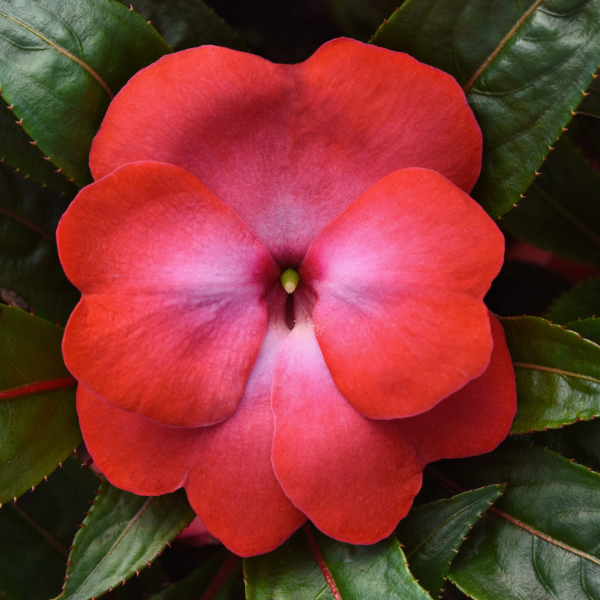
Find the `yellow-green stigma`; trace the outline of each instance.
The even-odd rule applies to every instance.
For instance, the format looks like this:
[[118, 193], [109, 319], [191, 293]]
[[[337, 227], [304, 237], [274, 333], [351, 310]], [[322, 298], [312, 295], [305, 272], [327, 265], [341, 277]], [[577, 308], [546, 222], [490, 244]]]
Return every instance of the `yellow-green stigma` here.
[[293, 293], [297, 286], [299, 281], [299, 273], [293, 269], [287, 268], [281, 275], [280, 279], [282, 284], [284, 288], [289, 294]]

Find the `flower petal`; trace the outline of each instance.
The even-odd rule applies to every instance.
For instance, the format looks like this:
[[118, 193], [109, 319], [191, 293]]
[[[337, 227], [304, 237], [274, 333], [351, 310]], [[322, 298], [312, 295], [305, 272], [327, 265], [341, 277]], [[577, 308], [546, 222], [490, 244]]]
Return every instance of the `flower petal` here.
[[327, 365], [339, 390], [362, 414], [374, 418], [393, 418], [411, 416], [423, 412], [482, 373], [488, 364], [492, 346], [488, 314], [482, 299], [502, 264], [504, 242], [502, 234], [478, 204], [438, 173], [422, 169], [406, 169], [391, 174], [367, 191], [321, 233], [309, 250], [301, 268], [301, 277], [317, 296], [314, 314], [317, 338]]
[[140, 414], [167, 425], [194, 427], [219, 422], [234, 412], [257, 356], [266, 326], [265, 292], [277, 281], [278, 269], [264, 246], [238, 217], [188, 172], [176, 166], [150, 162], [127, 165], [81, 191], [62, 219], [58, 232], [59, 253], [67, 275], [84, 295], [68, 322], [63, 343], [64, 358], [69, 369], [92, 393], [113, 406]]
[[358, 413], [337, 390], [324, 362], [311, 323], [297, 323], [281, 349], [275, 370], [272, 401], [275, 423], [272, 460], [275, 473], [287, 496], [324, 533], [340, 541], [358, 544], [371, 544], [389, 535], [402, 517], [406, 515], [421, 484], [421, 470], [412, 445], [397, 434], [394, 422], [371, 420]]
[[289, 332], [284, 322], [285, 293], [282, 289], [270, 294], [270, 322], [262, 349], [237, 411], [230, 419], [213, 426], [197, 428], [175, 428], [161, 425], [143, 417], [108, 406], [80, 385], [78, 391], [78, 411], [85, 443], [99, 468], [114, 485], [140, 495], [155, 495], [170, 492], [184, 485], [191, 504], [209, 531], [236, 554], [247, 556], [269, 552], [285, 541], [307, 519], [286, 497], [274, 475], [271, 463], [271, 450], [273, 426], [270, 398], [273, 364], [279, 348]]
[[315, 236], [360, 194], [387, 174], [405, 167], [424, 167], [438, 171], [468, 192], [474, 184], [481, 168], [481, 133], [459, 85], [451, 76], [405, 55], [343, 38], [326, 43], [306, 62], [295, 65], [276, 65], [252, 55], [210, 45], [166, 56], [134, 76], [112, 102], [91, 150], [90, 166], [96, 180], [125, 163], [150, 159], [182, 166], [194, 174], [225, 203], [234, 209], [265, 243], [279, 264], [298, 265]]
[[516, 413], [517, 403], [514, 370], [502, 327], [496, 318], [490, 313], [491, 328], [494, 340], [494, 347], [489, 366], [483, 374], [424, 414], [398, 421], [399, 433], [407, 439], [411, 440], [423, 465], [444, 458], [461, 458], [491, 452], [509, 434], [511, 425]]

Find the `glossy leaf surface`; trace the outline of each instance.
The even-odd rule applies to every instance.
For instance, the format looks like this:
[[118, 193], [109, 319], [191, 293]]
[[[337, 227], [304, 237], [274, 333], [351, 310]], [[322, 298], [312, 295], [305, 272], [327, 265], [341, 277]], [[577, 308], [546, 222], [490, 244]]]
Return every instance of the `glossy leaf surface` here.
[[[415, 580], [411, 574], [397, 538], [392, 536], [376, 544], [368, 546], [357, 546], [338, 542], [325, 536], [312, 527], [307, 531], [300, 531], [274, 552], [244, 560], [247, 600], [265, 600], [273, 598], [284, 600], [334, 600], [332, 585], [341, 600], [363, 600], [368, 597], [380, 600], [426, 600], [431, 598]], [[329, 586], [325, 577], [330, 578]]]
[[517, 384], [518, 408], [512, 428], [512, 434], [547, 428], [554, 428], [582, 419], [589, 419], [600, 414], [600, 347], [591, 341], [582, 338], [576, 333], [537, 317], [501, 318], [514, 366]]
[[527, 0], [523, 2], [490, 2], [486, 0], [408, 0], [376, 33], [373, 43], [395, 50], [407, 52], [416, 58], [451, 73], [462, 86], [483, 132], [484, 150], [482, 174], [472, 194], [494, 218], [507, 213], [533, 181], [545, 157], [578, 106], [600, 62], [600, 2], [596, 0]]
[[130, 578], [135, 572], [141, 570], [161, 552], [164, 548], [195, 516], [188, 502], [183, 490], [157, 497], [142, 497], [117, 489], [104, 480], [101, 485], [93, 507], [73, 543], [74, 547], [69, 557], [70, 565], [67, 571], [67, 581], [61, 599], [70, 600], [86, 600], [100, 595]]
[[22, 127], [16, 124], [16, 118], [10, 111], [4, 101], [0, 98], [0, 160], [4, 161], [41, 184], [45, 184], [51, 189], [71, 195], [77, 189], [74, 185], [66, 180], [63, 175], [55, 173], [56, 167], [50, 162], [46, 160], [38, 148], [32, 145], [32, 141]]
[[56, 0], [0, 0], [0, 84], [4, 99], [13, 106], [13, 113], [44, 154], [80, 187], [91, 181], [87, 161], [91, 143], [112, 97], [133, 74], [170, 51], [163, 39], [140, 16], [114, 1], [90, 0], [83, 2]]
[[[0, 314], [0, 412], [0, 503], [10, 501], [38, 483], [55, 469], [82, 441], [75, 408], [75, 384], [62, 361], [61, 344], [63, 330], [17, 308], [1, 306]], [[15, 390], [33, 384], [52, 387], [54, 381], [59, 383], [58, 387], [47, 391], [21, 390], [20, 395], [7, 399], [1, 399], [10, 390]]]
[[136, 0], [132, 3], [125, 0], [118, 0], [128, 8], [131, 4], [136, 11], [152, 24], [169, 45], [176, 51], [207, 44], [227, 47], [238, 50], [247, 50], [246, 45], [240, 37], [201, 0]]
[[450, 578], [466, 593], [479, 600], [504, 600], [511, 598], [545, 600], [568, 600], [600, 597], [600, 549], [597, 536], [600, 525], [600, 475], [570, 461], [542, 447], [511, 441], [493, 453], [482, 457], [453, 462], [444, 466], [444, 471], [461, 485], [468, 487], [507, 481], [508, 485], [504, 494], [474, 528], [451, 567]]
[[17, 294], [22, 300], [21, 307], [25, 309], [33, 308], [35, 314], [54, 323], [58, 320], [63, 326], [80, 297], [79, 293], [67, 280], [59, 261], [55, 239], [55, 230], [60, 217], [68, 205], [68, 199], [46, 190], [16, 174], [4, 164], [0, 164], [0, 286]]
[[600, 278], [588, 280], [580, 283], [571, 290], [557, 299], [546, 313], [545, 317], [555, 323], [565, 324], [582, 319], [586, 319], [600, 314]]
[[242, 559], [225, 551], [221, 551], [193, 571], [190, 575], [166, 589], [159, 594], [152, 596], [152, 600], [197, 600], [210, 593], [211, 600], [235, 600], [239, 598], [244, 598], [244, 586], [242, 576]]
[[494, 485], [462, 493], [451, 498], [441, 500], [415, 508], [400, 522], [397, 533], [403, 546], [411, 571], [423, 587], [428, 590], [432, 597], [439, 598], [452, 561], [468, 533], [479, 518], [501, 495], [504, 486]]
[[600, 265], [600, 176], [585, 159], [583, 155], [569, 139], [564, 138], [560, 140], [544, 165], [541, 175], [531, 186], [517, 208], [507, 215], [502, 222], [502, 227], [515, 236], [541, 248], [574, 260]]
[[58, 469], [36, 488], [34, 492], [29, 492], [20, 498], [16, 504], [10, 503], [2, 507], [0, 515], [0, 597], [6, 600], [46, 600], [59, 594], [62, 586], [69, 547], [98, 484], [98, 478], [88, 469], [81, 470], [79, 461], [73, 457], [66, 460], [62, 468]]

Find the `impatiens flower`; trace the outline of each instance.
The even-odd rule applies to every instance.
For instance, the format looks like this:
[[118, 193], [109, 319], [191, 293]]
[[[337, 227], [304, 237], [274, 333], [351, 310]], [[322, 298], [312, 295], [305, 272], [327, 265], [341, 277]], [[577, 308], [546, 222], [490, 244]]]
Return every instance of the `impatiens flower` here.
[[343, 39], [329, 42], [301, 65], [276, 65], [249, 54], [208, 46], [167, 56], [137, 74], [114, 99], [93, 145], [90, 163], [95, 182], [80, 192], [63, 218], [58, 233], [60, 256], [67, 274], [83, 295], [67, 326], [63, 348], [67, 366], [80, 383], [77, 404], [84, 439], [95, 462], [112, 484], [140, 495], [164, 494], [182, 487], [208, 531], [241, 556], [274, 550], [309, 518], [322, 532], [346, 543], [371, 544], [390, 534], [411, 506], [427, 462], [491, 451], [507, 434], [515, 411], [515, 379], [501, 328], [482, 301], [503, 260], [503, 236], [481, 207], [467, 195], [479, 176], [482, 136], [459, 85], [450, 76], [405, 55]]

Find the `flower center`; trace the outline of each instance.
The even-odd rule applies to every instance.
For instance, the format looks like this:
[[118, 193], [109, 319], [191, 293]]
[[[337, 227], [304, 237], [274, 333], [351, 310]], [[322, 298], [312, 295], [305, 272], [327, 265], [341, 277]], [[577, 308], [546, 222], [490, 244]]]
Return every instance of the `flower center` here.
[[282, 285], [288, 294], [292, 294], [296, 288], [299, 282], [299, 273], [293, 269], [288, 268], [281, 274], [280, 278]]

